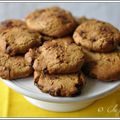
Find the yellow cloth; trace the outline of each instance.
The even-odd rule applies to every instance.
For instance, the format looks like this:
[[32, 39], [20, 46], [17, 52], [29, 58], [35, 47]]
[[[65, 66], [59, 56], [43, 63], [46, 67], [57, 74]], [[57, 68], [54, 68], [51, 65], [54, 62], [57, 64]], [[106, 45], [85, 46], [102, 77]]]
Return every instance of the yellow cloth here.
[[[38, 108], [27, 101], [26, 100], [23, 96], [17, 93], [9, 88], [3, 83], [0, 80], [0, 113], [0, 117], [120, 117], [120, 90], [119, 90], [108, 96], [102, 99], [97, 101], [88, 107], [82, 110], [77, 111], [73, 112], [61, 113], [47, 111], [42, 109]], [[114, 111], [111, 109], [114, 108]], [[104, 109], [103, 110], [103, 111], [100, 110]], [[115, 107], [116, 106], [118, 107]]]

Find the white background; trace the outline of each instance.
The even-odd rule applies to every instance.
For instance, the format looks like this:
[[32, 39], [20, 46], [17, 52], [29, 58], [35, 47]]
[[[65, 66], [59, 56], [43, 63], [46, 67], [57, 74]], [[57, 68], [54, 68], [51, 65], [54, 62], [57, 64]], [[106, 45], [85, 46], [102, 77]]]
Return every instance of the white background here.
[[102, 20], [107, 21], [111, 23], [115, 26], [120, 29], [120, 3], [0, 3], [0, 19], [1, 21], [5, 19], [16, 18], [24, 19], [24, 18], [26, 15], [27, 14], [35, 9], [40, 8], [42, 8], [50, 6], [60, 6], [65, 9], [69, 10], [74, 14], [72, 15], [79, 16], [85, 16], [91, 18], [96, 18]]

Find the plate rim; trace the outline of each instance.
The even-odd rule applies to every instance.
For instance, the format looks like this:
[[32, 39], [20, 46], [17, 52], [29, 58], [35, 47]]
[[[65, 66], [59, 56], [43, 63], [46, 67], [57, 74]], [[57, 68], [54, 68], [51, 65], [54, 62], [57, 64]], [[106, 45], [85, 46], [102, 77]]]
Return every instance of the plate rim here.
[[73, 102], [78, 102], [82, 101], [81, 102], [89, 100], [96, 100], [106, 96], [110, 94], [120, 87], [120, 81], [117, 81], [118, 85], [117, 83], [115, 86], [108, 90], [104, 92], [102, 92], [96, 95], [86, 96], [82, 98], [78, 97], [80, 98], [75, 99], [75, 97], [72, 98], [74, 99], [67, 99], [64, 97], [54, 97], [53, 95], [54, 99], [47, 99], [47, 97], [40, 97], [39, 95], [39, 97], [34, 94], [35, 93], [28, 90], [18, 86], [14, 83], [8, 80], [7, 80], [0, 78], [1, 82], [2, 81], [9, 87], [15, 91], [25, 96], [32, 97], [30, 98], [36, 99], [42, 101], [49, 102], [64, 103], [70, 102], [68, 103]]

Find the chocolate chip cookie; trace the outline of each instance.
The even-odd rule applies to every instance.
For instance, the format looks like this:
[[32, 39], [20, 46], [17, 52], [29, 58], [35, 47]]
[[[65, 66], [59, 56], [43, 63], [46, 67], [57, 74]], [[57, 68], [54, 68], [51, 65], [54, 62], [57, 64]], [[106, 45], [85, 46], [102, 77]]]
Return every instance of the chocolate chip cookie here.
[[34, 80], [35, 84], [39, 87], [38, 88], [44, 92], [48, 93], [53, 96], [65, 96], [63, 97], [73, 96], [77, 95], [81, 93], [81, 89], [82, 89], [85, 83], [85, 77], [82, 73], [78, 75], [79, 74], [74, 74], [58, 75], [46, 75], [41, 73], [37, 71], [35, 71], [34, 74], [34, 78], [35, 82]]
[[61, 38], [50, 41], [45, 42], [42, 46], [41, 45], [40, 52], [41, 52], [39, 56], [35, 61], [33, 66], [35, 70], [39, 71], [43, 71], [50, 74], [55, 74], [64, 73], [62, 74], [68, 73], [72, 73], [80, 71], [82, 64], [83, 66], [84, 60], [84, 53], [82, 51], [81, 47], [76, 45], [71, 37], [64, 37], [66, 38]]
[[83, 68], [85, 73], [91, 77], [95, 78], [102, 81], [112, 81], [119, 80], [120, 78], [120, 51], [118, 50], [115, 51], [110, 53], [93, 53], [86, 50], [84, 50], [84, 54], [85, 53], [87, 57], [86, 62]]
[[4, 79], [12, 80], [14, 79], [28, 77], [30, 74], [31, 76], [32, 70], [32, 69], [27, 63], [24, 58], [24, 57], [21, 56], [11, 57], [7, 54], [0, 52], [0, 77]]
[[38, 31], [48, 36], [57, 37], [62, 37], [72, 33], [76, 27], [77, 25], [77, 23], [71, 13], [62, 9], [58, 7], [53, 7], [44, 9], [36, 10], [28, 15], [26, 18], [26, 22], [28, 26], [30, 29]]
[[10, 54], [12, 56], [18, 54], [23, 54], [29, 50], [29, 48], [36, 47], [42, 44], [41, 37], [41, 35], [39, 33], [33, 32], [27, 29], [24, 29], [15, 27], [10, 29], [4, 30], [0, 33], [0, 49], [2, 52]]
[[27, 28], [27, 26], [25, 22], [21, 20], [15, 19], [7, 19], [9, 20], [5, 20], [1, 22], [0, 23], [0, 31], [11, 28], [15, 27], [19, 27], [25, 29]]
[[83, 23], [79, 26], [78, 27], [75, 31], [73, 35], [74, 40], [76, 43], [77, 44], [83, 46], [83, 47], [88, 49], [89, 50], [96, 52], [110, 52], [117, 48], [118, 43], [120, 40], [120, 34], [119, 30], [110, 24], [105, 22], [100, 21], [93, 19], [94, 20], [89, 20]]

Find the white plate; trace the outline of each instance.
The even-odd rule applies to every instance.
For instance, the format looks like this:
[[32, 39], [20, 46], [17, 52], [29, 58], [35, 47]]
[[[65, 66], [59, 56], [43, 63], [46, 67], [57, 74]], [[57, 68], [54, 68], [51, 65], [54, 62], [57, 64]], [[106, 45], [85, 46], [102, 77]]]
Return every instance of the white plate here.
[[86, 85], [82, 91], [81, 95], [74, 97], [54, 97], [48, 94], [42, 92], [35, 86], [33, 81], [33, 77], [29, 77], [29, 78], [14, 80], [10, 81], [8, 80], [4, 80], [2, 79], [3, 82], [11, 88], [20, 93], [23, 94], [28, 101], [37, 106], [45, 109], [54, 111], [63, 112], [73, 111], [84, 108], [85, 107], [92, 103], [94, 101], [109, 94], [115, 90], [119, 87], [120, 87], [120, 81], [110, 82], [102, 82], [97, 80], [89, 79], [87, 81]]
[[111, 92], [120, 86], [120, 81], [110, 82], [102, 82], [97, 80], [89, 79], [87, 81], [86, 85], [83, 90], [81, 95], [74, 97], [54, 97], [48, 94], [42, 92], [34, 85], [33, 78], [31, 77], [28, 78], [15, 80], [11, 81], [5, 80], [2, 79], [3, 82], [16, 91], [21, 93], [26, 96], [36, 99], [49, 102], [77, 102], [81, 101], [88, 100], [98, 97], [102, 97], [103, 95], [111, 93]]

